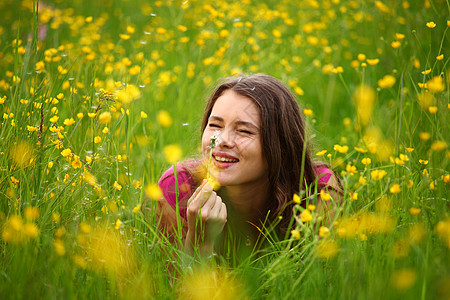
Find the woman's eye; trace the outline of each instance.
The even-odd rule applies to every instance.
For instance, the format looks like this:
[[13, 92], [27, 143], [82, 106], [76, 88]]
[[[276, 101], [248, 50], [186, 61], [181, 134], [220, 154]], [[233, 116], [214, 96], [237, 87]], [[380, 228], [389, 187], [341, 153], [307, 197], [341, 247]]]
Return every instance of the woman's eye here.
[[245, 130], [238, 130], [240, 133], [248, 134], [250, 134], [248, 135], [253, 134], [251, 131]]
[[212, 127], [219, 128], [220, 126], [216, 124], [209, 124], [209, 127]]

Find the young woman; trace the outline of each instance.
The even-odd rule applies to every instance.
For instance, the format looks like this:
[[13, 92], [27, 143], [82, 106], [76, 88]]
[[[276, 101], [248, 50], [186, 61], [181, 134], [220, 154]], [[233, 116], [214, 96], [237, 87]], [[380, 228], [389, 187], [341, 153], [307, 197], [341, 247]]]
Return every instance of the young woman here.
[[[214, 89], [207, 103], [202, 122], [202, 145], [203, 155], [201, 159], [183, 162], [177, 165], [176, 175], [173, 167], [166, 171], [158, 181], [164, 197], [158, 202], [157, 211], [160, 227], [172, 240], [177, 229], [177, 193], [179, 210], [185, 249], [190, 251], [197, 247], [203, 251], [209, 252], [213, 250], [215, 242], [225, 228], [232, 227], [251, 241], [256, 241], [261, 228], [267, 227], [269, 223], [278, 222], [277, 229], [281, 232], [286, 232], [293, 213], [293, 195], [303, 190], [309, 193], [326, 189], [339, 201], [340, 185], [336, 176], [326, 165], [313, 160], [309, 149], [311, 142], [305, 134], [305, 123], [297, 102], [291, 92], [277, 79], [263, 74], [227, 78]], [[327, 205], [331, 201], [324, 202], [319, 197], [316, 204], [318, 212], [325, 213]], [[220, 190], [214, 191], [212, 182], [205, 179], [209, 173], [220, 186]]]

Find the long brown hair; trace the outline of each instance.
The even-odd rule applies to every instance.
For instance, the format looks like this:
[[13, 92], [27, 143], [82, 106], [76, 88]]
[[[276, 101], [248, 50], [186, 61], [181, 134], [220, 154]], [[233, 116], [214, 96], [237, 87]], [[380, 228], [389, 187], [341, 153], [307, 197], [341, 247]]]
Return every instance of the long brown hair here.
[[225, 91], [230, 89], [243, 96], [250, 98], [259, 108], [261, 120], [261, 134], [263, 153], [268, 165], [268, 174], [270, 186], [270, 193], [267, 211], [270, 211], [271, 220], [279, 215], [283, 216], [281, 223], [285, 230], [292, 216], [292, 199], [293, 195], [306, 187], [312, 186], [316, 179], [314, 168], [316, 165], [313, 161], [309, 149], [311, 141], [307, 140], [305, 134], [305, 121], [294, 96], [282, 82], [275, 78], [264, 74], [255, 74], [253, 75], [226, 78], [216, 86], [209, 98], [204, 112], [201, 130], [203, 134], [208, 123], [208, 119], [216, 101]]

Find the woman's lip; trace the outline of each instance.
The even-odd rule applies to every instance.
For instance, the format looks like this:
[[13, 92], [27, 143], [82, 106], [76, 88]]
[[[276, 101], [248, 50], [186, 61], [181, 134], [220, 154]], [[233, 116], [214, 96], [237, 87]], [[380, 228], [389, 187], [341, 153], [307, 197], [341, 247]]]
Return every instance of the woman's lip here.
[[214, 156], [213, 162], [214, 166], [220, 169], [225, 169], [234, 165], [238, 163], [238, 161], [234, 162], [228, 162], [218, 161]]
[[229, 159], [231, 159], [239, 161], [239, 159], [234, 156], [229, 154], [225, 152], [214, 151], [213, 154], [214, 157], [221, 157]]

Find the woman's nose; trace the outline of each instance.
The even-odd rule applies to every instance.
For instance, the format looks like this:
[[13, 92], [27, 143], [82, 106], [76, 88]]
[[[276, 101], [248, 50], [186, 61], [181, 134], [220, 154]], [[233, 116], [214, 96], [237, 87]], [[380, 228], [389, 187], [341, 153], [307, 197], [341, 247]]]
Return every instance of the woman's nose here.
[[219, 146], [225, 147], [226, 148], [230, 148], [235, 146], [235, 136], [232, 130], [230, 129], [225, 128], [220, 134], [219, 137], [220, 141]]

